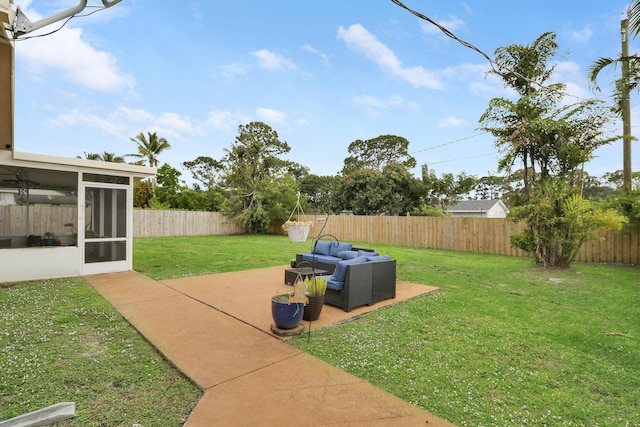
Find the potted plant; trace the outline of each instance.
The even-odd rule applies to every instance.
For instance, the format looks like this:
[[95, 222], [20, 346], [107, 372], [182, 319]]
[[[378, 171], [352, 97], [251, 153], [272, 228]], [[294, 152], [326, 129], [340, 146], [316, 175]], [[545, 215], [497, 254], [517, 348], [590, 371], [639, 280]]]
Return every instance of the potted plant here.
[[46, 232], [44, 233], [43, 242], [44, 246], [54, 246], [55, 244], [55, 234], [52, 232]]
[[64, 227], [70, 227], [72, 236], [72, 246], [76, 246], [77, 244], [77, 234], [73, 223], [66, 223], [65, 222]]
[[286, 293], [273, 296], [271, 305], [272, 309], [272, 315], [276, 328], [286, 330], [295, 328], [299, 326], [304, 312], [304, 302], [300, 302], [290, 301], [294, 298], [292, 293]]
[[304, 310], [303, 319], [309, 321], [313, 321], [318, 319], [322, 310], [324, 304], [325, 294], [327, 287], [327, 279], [321, 276], [312, 276], [310, 279], [308, 275], [304, 280], [304, 284], [306, 288], [308, 299], [308, 303]]

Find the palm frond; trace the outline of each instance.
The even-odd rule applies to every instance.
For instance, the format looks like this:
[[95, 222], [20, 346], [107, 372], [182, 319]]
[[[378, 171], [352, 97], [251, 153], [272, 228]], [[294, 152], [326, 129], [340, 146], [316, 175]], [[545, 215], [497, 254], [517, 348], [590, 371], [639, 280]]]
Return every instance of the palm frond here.
[[629, 29], [634, 38], [640, 33], [640, 0], [632, 0], [627, 11], [628, 16], [629, 20]]

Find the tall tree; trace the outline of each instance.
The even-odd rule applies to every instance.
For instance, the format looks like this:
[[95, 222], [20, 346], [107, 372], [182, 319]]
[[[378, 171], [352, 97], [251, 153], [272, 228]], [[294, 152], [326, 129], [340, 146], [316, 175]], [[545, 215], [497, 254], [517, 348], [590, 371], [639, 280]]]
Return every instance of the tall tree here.
[[403, 137], [392, 135], [382, 135], [375, 138], [367, 140], [357, 140], [352, 142], [348, 147], [348, 151], [351, 155], [345, 159], [344, 163], [343, 174], [346, 175], [356, 170], [364, 168], [370, 168], [382, 171], [385, 165], [392, 163], [397, 163], [408, 169], [415, 167], [416, 161], [408, 152], [409, 141]]
[[322, 176], [311, 174], [299, 179], [301, 191], [306, 197], [308, 201], [308, 205], [311, 211], [319, 213], [336, 213], [336, 209], [339, 213], [339, 208], [335, 206], [335, 198], [339, 187], [343, 178], [338, 176]]
[[157, 167], [159, 162], [158, 158], [159, 154], [171, 147], [166, 139], [158, 136], [156, 132], [148, 132], [146, 137], [142, 131], [135, 137], [129, 139], [137, 144], [138, 153], [131, 154], [128, 156], [136, 157], [147, 160], [150, 167]]
[[619, 57], [615, 59], [609, 57], [599, 58], [592, 64], [588, 70], [588, 76], [594, 88], [599, 91], [600, 89], [597, 83], [598, 76], [602, 70], [619, 65], [621, 69], [621, 76], [615, 83], [613, 94], [614, 104], [614, 111], [621, 116], [623, 124], [623, 188], [627, 194], [631, 189], [631, 177], [632, 173], [631, 168], [631, 142], [632, 138], [631, 131], [631, 115], [630, 96], [631, 92], [638, 89], [640, 81], [640, 58], [636, 55], [629, 55], [628, 39], [629, 27], [629, 19], [622, 19], [621, 24], [622, 44], [621, 53]]
[[225, 149], [226, 154], [223, 160], [226, 167], [224, 181], [231, 195], [231, 208], [240, 224], [253, 233], [261, 233], [266, 231], [270, 221], [268, 210], [265, 206], [269, 202], [260, 191], [262, 186], [268, 185], [275, 178], [284, 178], [286, 170], [292, 163], [280, 157], [290, 151], [290, 147], [286, 142], [279, 139], [277, 132], [268, 125], [262, 122], [253, 122], [239, 126], [239, 133], [230, 149]]
[[205, 190], [212, 189], [221, 181], [221, 176], [224, 171], [224, 164], [221, 162], [207, 156], [200, 156], [195, 159], [196, 160], [183, 162], [182, 165], [190, 171], [193, 178], [194, 179], [203, 185]]
[[509, 216], [514, 220], [526, 222], [526, 231], [512, 235], [512, 244], [535, 255], [538, 262], [546, 266], [568, 267], [585, 239], [595, 236], [600, 230], [620, 227], [624, 219], [611, 210], [601, 210], [580, 195], [583, 164], [593, 157], [593, 152], [599, 147], [612, 141], [603, 136], [603, 128], [611, 119], [599, 101], [586, 101], [566, 106], [561, 106], [563, 84], [546, 85], [554, 69], [547, 64], [555, 55], [558, 47], [553, 33], [545, 33], [529, 46], [515, 45], [499, 48], [496, 52], [498, 71], [506, 86], [516, 91], [520, 97], [515, 101], [502, 98], [491, 99], [487, 110], [480, 119], [483, 129], [493, 134], [505, 156], [500, 160], [499, 169], [508, 171], [519, 161], [523, 165], [524, 194], [511, 208]]
[[475, 187], [478, 182], [474, 176], [470, 176], [463, 172], [456, 176], [451, 173], [442, 174], [440, 178], [437, 177], [434, 171], [429, 169], [428, 165], [422, 165], [422, 199], [425, 206], [421, 206], [421, 211], [431, 215], [435, 213], [440, 214], [445, 212], [452, 205], [460, 201]]
[[339, 210], [349, 210], [358, 215], [407, 215], [418, 206], [420, 191], [420, 182], [403, 167], [397, 164], [391, 163], [383, 167], [382, 171], [371, 168], [362, 168], [353, 172], [343, 179], [336, 196], [336, 202]]

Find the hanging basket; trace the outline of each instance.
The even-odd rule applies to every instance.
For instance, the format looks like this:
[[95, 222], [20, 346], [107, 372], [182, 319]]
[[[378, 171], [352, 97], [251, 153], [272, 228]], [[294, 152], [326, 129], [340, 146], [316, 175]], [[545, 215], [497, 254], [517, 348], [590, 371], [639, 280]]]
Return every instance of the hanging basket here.
[[[298, 192], [296, 205], [289, 218], [282, 226], [283, 230], [287, 233], [291, 242], [306, 242], [311, 226], [312, 228], [313, 222], [307, 221], [300, 203], [300, 192]], [[296, 212], [299, 220], [301, 215], [304, 219], [303, 221], [290, 221]]]
[[282, 226], [287, 232], [290, 241], [295, 242], [306, 242], [311, 226], [311, 222], [292, 222], [288, 221]]

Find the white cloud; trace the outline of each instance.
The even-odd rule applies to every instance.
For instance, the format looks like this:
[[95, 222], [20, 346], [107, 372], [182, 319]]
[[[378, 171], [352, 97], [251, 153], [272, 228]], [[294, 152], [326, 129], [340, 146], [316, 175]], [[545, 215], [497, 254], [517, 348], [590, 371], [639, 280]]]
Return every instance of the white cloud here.
[[[83, 29], [64, 27], [54, 34], [22, 42], [16, 50], [16, 55], [26, 61], [29, 73], [36, 76], [44, 76], [50, 73], [52, 69], [61, 72], [65, 78], [72, 82], [98, 91], [111, 92], [134, 89], [135, 81], [132, 76], [121, 72], [118, 67], [116, 58], [110, 53], [98, 50], [83, 39]], [[40, 19], [39, 15], [35, 12], [27, 9], [24, 13], [28, 13], [32, 21]], [[23, 2], [28, 7], [30, 2]], [[43, 30], [33, 34], [41, 34]]]
[[217, 130], [227, 132], [236, 127], [237, 125], [237, 121], [231, 113], [227, 111], [213, 111], [209, 113], [209, 116], [206, 122], [206, 126], [210, 127]]
[[565, 92], [572, 96], [566, 97], [563, 101], [566, 103], [573, 103], [578, 101], [581, 99], [587, 99], [592, 97], [588, 87], [588, 83], [580, 65], [572, 61], [565, 61], [555, 64], [554, 72], [550, 81], [554, 83], [559, 82], [564, 83], [566, 86]]
[[380, 41], [360, 24], [353, 24], [347, 29], [339, 27], [337, 36], [345, 42], [349, 48], [362, 53], [385, 71], [409, 83], [414, 87], [421, 87], [431, 89], [443, 89], [442, 82], [436, 77], [432, 71], [426, 69], [421, 66], [408, 67], [404, 67], [393, 51]]
[[589, 26], [586, 26], [579, 30], [577, 30], [571, 31], [571, 35], [572, 39], [576, 41], [581, 43], [585, 43], [590, 40], [593, 34], [593, 33]]
[[238, 63], [234, 63], [225, 65], [219, 67], [219, 74], [226, 78], [230, 79], [239, 76], [247, 74], [247, 67]]
[[155, 132], [171, 141], [173, 139], [183, 139], [191, 135], [199, 135], [203, 133], [200, 128], [191, 124], [191, 120], [174, 113], [163, 113], [158, 116], [144, 110], [130, 108], [121, 106], [104, 117], [91, 113], [86, 113], [76, 109], [65, 111], [49, 121], [54, 125], [65, 128], [76, 127], [85, 127], [99, 130], [120, 139], [127, 139], [138, 134], [141, 130]]
[[295, 69], [296, 65], [291, 61], [278, 54], [272, 52], [266, 49], [264, 49], [250, 53], [258, 59], [260, 66], [271, 71], [286, 69]]
[[51, 120], [54, 125], [62, 127], [80, 127], [97, 128], [108, 134], [115, 136], [119, 138], [123, 137], [119, 128], [115, 123], [110, 120], [102, 118], [94, 114], [90, 114], [84, 113], [76, 109], [73, 109], [59, 114], [56, 118]]
[[384, 111], [395, 108], [415, 108], [415, 104], [405, 102], [400, 96], [392, 96], [385, 100], [368, 95], [360, 96], [355, 95], [353, 98], [354, 103], [365, 107], [367, 112], [370, 116], [377, 117], [382, 115]]
[[320, 57], [323, 62], [327, 62], [329, 59], [329, 55], [326, 54], [321, 52], [310, 45], [306, 44], [307, 45], [302, 46], [302, 49], [312, 53]]
[[455, 128], [460, 127], [466, 124], [466, 121], [462, 119], [452, 116], [438, 120], [438, 128]]
[[[445, 20], [435, 21], [443, 27], [452, 32], [456, 31], [463, 27], [464, 27], [464, 21], [460, 19], [452, 16], [450, 20]], [[424, 33], [432, 35], [444, 35], [440, 29], [436, 26], [431, 23], [422, 21], [420, 25]]]
[[156, 124], [161, 127], [171, 129], [177, 132], [189, 134], [194, 134], [199, 132], [192, 126], [191, 119], [183, 117], [175, 113], [162, 113], [156, 120]]
[[258, 118], [263, 121], [268, 122], [272, 124], [284, 124], [286, 121], [286, 114], [280, 111], [272, 109], [265, 108], [259, 107], [256, 111]]

